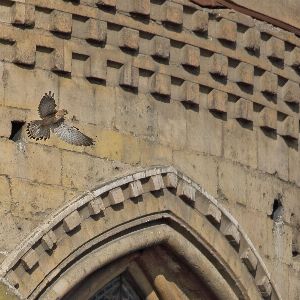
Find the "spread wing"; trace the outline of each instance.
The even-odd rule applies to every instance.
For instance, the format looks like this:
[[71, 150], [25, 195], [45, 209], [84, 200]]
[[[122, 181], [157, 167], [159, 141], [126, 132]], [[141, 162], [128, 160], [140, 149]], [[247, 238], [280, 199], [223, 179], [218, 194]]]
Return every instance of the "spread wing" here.
[[71, 126], [62, 122], [57, 126], [52, 128], [53, 133], [66, 142], [70, 144], [76, 145], [79, 146], [89, 146], [94, 144], [94, 140], [79, 131], [76, 127]]
[[42, 98], [39, 105], [38, 109], [40, 117], [43, 118], [56, 112], [56, 106], [54, 96], [54, 92], [52, 95], [51, 92], [50, 90], [48, 94], [46, 92], [45, 94]]

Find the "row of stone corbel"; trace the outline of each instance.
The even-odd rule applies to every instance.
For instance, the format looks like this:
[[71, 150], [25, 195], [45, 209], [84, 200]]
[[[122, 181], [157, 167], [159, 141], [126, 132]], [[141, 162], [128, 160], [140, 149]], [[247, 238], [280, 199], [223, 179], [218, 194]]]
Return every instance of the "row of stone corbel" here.
[[[241, 230], [233, 217], [212, 198], [196, 184], [186, 177], [172, 168], [162, 167], [157, 167], [131, 175], [125, 177], [111, 182], [102, 186], [75, 200], [63, 208], [52, 217], [49, 222], [44, 224], [38, 233], [34, 233], [27, 243], [20, 245], [13, 255], [7, 258], [2, 265], [2, 273], [12, 286], [18, 290], [20, 280], [17, 274], [19, 272], [28, 272], [32, 277], [39, 263], [39, 254], [31, 247], [36, 246], [40, 243], [45, 251], [55, 251], [55, 247], [59, 247], [59, 243], [55, 234], [53, 228], [60, 224], [65, 232], [70, 234], [76, 229], [80, 230], [80, 226], [82, 219], [80, 212], [83, 207], [87, 207], [90, 217], [101, 216], [107, 207], [119, 204], [127, 200], [142, 196], [146, 193], [167, 189], [174, 193], [189, 205], [205, 216], [214, 227], [221, 232], [239, 255], [255, 282], [263, 297], [267, 298], [273, 293], [277, 294], [270, 280], [270, 276], [258, 254], [249, 240]], [[24, 271], [15, 270], [19, 268], [24, 268]], [[24, 295], [25, 291], [20, 291], [20, 295]]]

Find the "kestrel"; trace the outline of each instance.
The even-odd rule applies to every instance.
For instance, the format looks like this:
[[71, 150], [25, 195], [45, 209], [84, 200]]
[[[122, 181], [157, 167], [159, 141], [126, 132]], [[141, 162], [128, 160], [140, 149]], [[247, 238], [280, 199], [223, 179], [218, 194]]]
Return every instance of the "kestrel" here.
[[39, 105], [38, 110], [41, 120], [35, 120], [28, 123], [27, 128], [27, 133], [29, 137], [36, 140], [40, 140], [42, 139], [47, 140], [50, 136], [50, 130], [60, 138], [66, 142], [74, 145], [81, 146], [89, 146], [94, 144], [94, 140], [80, 132], [76, 127], [69, 125], [65, 123], [65, 116], [68, 112], [64, 109], [60, 110], [56, 110], [56, 106], [54, 96], [54, 92], [52, 95], [50, 90], [49, 93], [44, 95], [41, 100]]

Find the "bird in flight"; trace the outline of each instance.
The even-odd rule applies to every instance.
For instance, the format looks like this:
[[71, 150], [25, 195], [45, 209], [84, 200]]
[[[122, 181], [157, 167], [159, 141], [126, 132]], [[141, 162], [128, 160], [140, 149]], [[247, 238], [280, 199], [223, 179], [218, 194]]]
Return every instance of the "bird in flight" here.
[[90, 146], [94, 144], [93, 139], [80, 132], [76, 127], [69, 125], [65, 123], [65, 116], [68, 112], [64, 109], [60, 110], [56, 110], [56, 106], [53, 92], [52, 95], [50, 90], [49, 93], [44, 95], [41, 100], [39, 105], [38, 110], [41, 120], [35, 120], [28, 123], [27, 128], [27, 133], [30, 138], [37, 140], [47, 140], [50, 136], [50, 131], [51, 131], [60, 138], [67, 143], [79, 146]]

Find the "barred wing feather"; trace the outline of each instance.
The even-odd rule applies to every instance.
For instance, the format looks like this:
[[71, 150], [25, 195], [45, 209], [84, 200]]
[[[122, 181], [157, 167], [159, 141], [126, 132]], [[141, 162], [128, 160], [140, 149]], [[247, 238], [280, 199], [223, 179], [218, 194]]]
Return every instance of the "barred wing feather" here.
[[54, 92], [52, 95], [50, 91], [44, 95], [41, 100], [38, 108], [39, 114], [41, 118], [45, 118], [47, 116], [52, 114], [56, 112], [56, 106], [54, 96]]
[[60, 125], [56, 127], [52, 127], [52, 129], [53, 133], [66, 142], [70, 144], [76, 145], [79, 146], [89, 146], [94, 144], [94, 140], [79, 131], [76, 127], [71, 126], [64, 123], [61, 123]]

